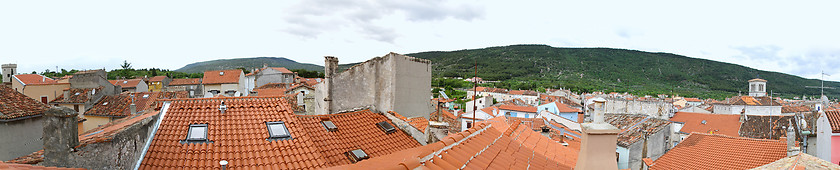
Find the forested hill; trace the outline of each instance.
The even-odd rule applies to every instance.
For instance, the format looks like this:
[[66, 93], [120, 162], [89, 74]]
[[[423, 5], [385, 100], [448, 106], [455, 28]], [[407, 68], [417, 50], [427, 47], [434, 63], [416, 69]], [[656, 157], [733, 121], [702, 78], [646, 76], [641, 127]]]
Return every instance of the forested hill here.
[[[747, 79], [760, 78], [768, 80], [768, 93], [771, 89], [774, 94], [788, 97], [808, 95], [819, 95], [820, 89], [808, 88], [804, 86], [820, 86], [820, 81], [782, 73], [758, 70], [739, 65], [666, 53], [655, 53], [633, 50], [602, 48], [557, 48], [544, 45], [511, 45], [513, 46], [495, 47], [445, 52], [423, 52], [406, 55], [432, 60], [435, 77], [473, 77], [474, 62], [478, 63], [478, 76], [488, 80], [494, 80], [503, 82], [487, 85], [515, 89], [528, 89], [565, 87], [577, 91], [587, 91], [628, 92], [639, 95], [652, 94], [678, 94], [690, 97], [719, 98], [735, 95], [740, 91], [745, 95], [747, 94]], [[836, 98], [840, 89], [826, 89], [826, 94]], [[836, 82], [826, 82], [826, 86], [837, 87], [840, 83]]]
[[256, 57], [254, 58], [247, 58], [225, 59], [206, 61], [189, 64], [175, 71], [179, 72], [194, 73], [202, 73], [207, 70], [220, 70], [229, 69], [246, 68], [244, 69], [262, 68], [265, 63], [270, 67], [285, 67], [288, 69], [304, 69], [312, 71], [319, 71], [323, 72], [323, 67], [318, 65], [306, 63], [301, 63], [282, 57]]

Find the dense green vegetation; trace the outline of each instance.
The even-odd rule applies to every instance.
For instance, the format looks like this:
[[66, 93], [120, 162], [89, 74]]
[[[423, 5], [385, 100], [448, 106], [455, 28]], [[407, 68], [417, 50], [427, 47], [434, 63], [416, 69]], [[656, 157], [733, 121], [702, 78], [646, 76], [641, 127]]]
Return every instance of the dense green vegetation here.
[[[566, 88], [578, 92], [604, 91], [609, 92], [627, 92], [637, 95], [678, 94], [682, 96], [720, 99], [747, 91], [747, 81], [756, 77], [768, 80], [768, 89], [773, 91], [774, 95], [788, 97], [808, 95], [813, 96], [819, 95], [820, 89], [807, 88], [803, 86], [819, 86], [820, 81], [815, 79], [807, 79], [788, 74], [758, 70], [738, 65], [665, 53], [654, 53], [632, 50], [601, 48], [557, 48], [544, 45], [514, 45], [510, 46], [443, 52], [424, 52], [406, 55], [432, 60], [433, 77], [472, 77], [475, 62], [478, 66], [478, 76], [487, 80], [500, 82], [483, 84], [481, 86], [493, 86], [501, 88], [516, 89]], [[838, 97], [840, 89], [826, 89], [826, 94], [832, 97]], [[839, 82], [826, 82], [826, 86], [833, 87], [840, 86]], [[431, 85], [436, 86], [435, 80], [440, 81], [435, 79]]]
[[266, 65], [270, 67], [284, 67], [291, 70], [294, 69], [301, 69], [313, 71], [319, 71], [323, 72], [323, 66], [315, 65], [316, 64], [301, 63], [288, 59], [280, 57], [258, 57], [254, 58], [222, 59], [192, 63], [174, 71], [189, 73], [202, 73], [207, 70], [214, 70], [237, 69], [243, 68], [247, 70], [251, 70], [257, 68], [261, 68]]
[[[172, 71], [165, 69], [154, 68], [138, 69], [134, 69], [128, 61], [124, 61], [124, 63], [120, 65], [121, 69], [115, 69], [107, 72], [107, 79], [111, 80], [120, 79], [130, 79], [144, 77], [151, 77], [156, 76], [165, 75], [171, 78], [202, 78], [204, 73], [187, 73]], [[48, 69], [43, 72], [37, 73], [33, 70], [32, 74], [40, 74], [49, 77], [55, 78], [59, 78], [67, 75], [71, 75], [79, 71], [75, 69], [68, 70], [64, 69], [60, 69], [60, 71], [52, 71]]]

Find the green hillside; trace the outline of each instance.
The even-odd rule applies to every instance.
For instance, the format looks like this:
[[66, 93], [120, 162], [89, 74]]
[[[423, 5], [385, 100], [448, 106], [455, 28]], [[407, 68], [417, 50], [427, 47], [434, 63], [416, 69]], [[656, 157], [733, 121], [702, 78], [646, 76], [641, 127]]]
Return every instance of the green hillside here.
[[286, 58], [278, 57], [258, 57], [254, 58], [247, 58], [225, 59], [206, 61], [189, 64], [174, 71], [189, 73], [202, 73], [207, 70], [221, 70], [228, 69], [247, 68], [245, 69], [262, 68], [265, 63], [270, 67], [285, 67], [288, 69], [304, 69], [312, 71], [319, 71], [323, 72], [323, 67], [318, 65], [306, 63], [300, 63]]
[[[638, 95], [675, 94], [691, 97], [716, 98], [720, 99], [728, 96], [737, 95], [740, 90], [746, 95], [747, 81], [756, 77], [768, 80], [768, 92], [772, 90], [774, 95], [788, 97], [808, 95], [813, 96], [819, 95], [819, 89], [807, 88], [803, 86], [820, 86], [820, 81], [782, 73], [757, 70], [739, 65], [689, 57], [667, 53], [654, 53], [632, 50], [601, 48], [557, 48], [544, 45], [511, 45], [513, 46], [495, 47], [445, 52], [424, 52], [406, 55], [432, 60], [433, 77], [473, 77], [473, 63], [478, 62], [478, 76], [488, 80], [502, 81], [484, 85], [513, 89], [567, 88], [580, 92], [603, 91], [628, 92]], [[826, 94], [836, 98], [840, 90], [827, 89]], [[826, 86], [837, 87], [840, 83], [836, 82], [826, 82]]]

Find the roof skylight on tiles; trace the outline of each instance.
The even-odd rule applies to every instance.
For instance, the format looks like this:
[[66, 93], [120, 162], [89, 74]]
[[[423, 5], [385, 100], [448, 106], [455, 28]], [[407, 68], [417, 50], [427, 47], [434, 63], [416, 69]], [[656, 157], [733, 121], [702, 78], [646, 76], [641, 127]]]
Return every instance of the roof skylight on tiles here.
[[208, 124], [191, 124], [189, 127], [187, 136], [185, 140], [181, 142], [183, 143], [198, 142], [210, 142], [207, 137], [208, 128]]
[[366, 159], [370, 158], [369, 157], [364, 151], [360, 149], [356, 149], [356, 150], [349, 151], [345, 153], [350, 160], [354, 163]]
[[287, 128], [285, 125], [285, 123], [281, 121], [276, 121], [278, 122], [266, 122], [266, 125], [269, 132], [269, 140], [273, 139], [277, 140], [281, 140], [290, 139], [291, 137]]
[[337, 130], [337, 126], [331, 121], [327, 120], [323, 121], [322, 120], [322, 125], [329, 131], [335, 131]]
[[377, 123], [378, 127], [384, 131], [387, 134], [393, 133], [395, 130], [395, 128], [387, 122], [386, 121], [382, 121], [382, 122]]

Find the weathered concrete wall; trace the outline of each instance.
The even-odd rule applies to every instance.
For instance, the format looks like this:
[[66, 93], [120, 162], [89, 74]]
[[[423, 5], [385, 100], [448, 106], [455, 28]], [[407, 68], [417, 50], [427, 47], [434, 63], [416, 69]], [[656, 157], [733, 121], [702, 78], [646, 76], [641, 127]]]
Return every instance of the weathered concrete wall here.
[[87, 144], [80, 147], [70, 154], [68, 166], [95, 170], [96, 169], [108, 170], [117, 169], [133, 169], [140, 156], [146, 141], [149, 136], [155, 121], [159, 117], [156, 115], [144, 119], [135, 124], [128, 127], [113, 136], [112, 140], [103, 142]]
[[[758, 106], [738, 105], [716, 104], [714, 106], [714, 114], [741, 114], [742, 110], [747, 115], [770, 116], [777, 116], [782, 115], [781, 110], [782, 106]], [[784, 114], [787, 115], [794, 115], [792, 114]]]
[[22, 156], [30, 154], [43, 148], [43, 143], [41, 139], [43, 132], [43, 125], [44, 117], [34, 117], [27, 119], [0, 123], [0, 149], [0, 161], [7, 161]]
[[269, 68], [261, 71], [255, 75], [255, 87], [259, 87], [269, 83], [293, 83], [294, 81], [294, 74], [285, 73], [287, 74], [285, 74], [279, 71], [272, 69]]
[[[431, 92], [430, 91], [431, 69], [429, 60], [418, 59], [394, 53], [391, 53], [383, 57], [377, 57], [352, 67], [346, 71], [332, 75], [328, 81], [317, 86], [315, 94], [316, 112], [322, 114], [361, 107], [370, 106], [375, 106], [376, 111], [380, 112], [395, 111], [407, 117], [429, 117]], [[331, 90], [328, 84], [333, 84]], [[328, 98], [332, 101], [324, 101]]]
[[42, 136], [44, 148], [44, 160], [43, 164], [46, 166], [65, 167], [71, 167], [69, 158], [74, 147], [79, 144], [78, 124], [77, 117], [78, 113], [69, 108], [61, 107], [52, 107], [44, 113], [45, 120], [43, 124], [43, 136]]
[[68, 88], [71, 86], [68, 84], [55, 84], [53, 85], [29, 85], [24, 88], [22, 93], [25, 95], [38, 101], [41, 101], [41, 96], [46, 96], [47, 98], [47, 102], [51, 101], [57, 97], [58, 96], [63, 94], [63, 89]]
[[669, 146], [666, 140], [666, 136], [669, 136], [671, 131], [671, 126], [666, 126], [659, 131], [655, 133], [650, 135], [646, 138], [640, 139], [634, 143], [629, 147], [629, 158], [627, 164], [627, 168], [634, 170], [638, 170], [643, 169], [643, 158], [651, 158], [653, 161], [664, 155]]
[[675, 112], [676, 110], [672, 103], [667, 102], [647, 101], [641, 101], [629, 100], [614, 98], [607, 98], [606, 105], [606, 113], [616, 113], [639, 114], [643, 114], [651, 116], [655, 118], [670, 119], [668, 114]]

